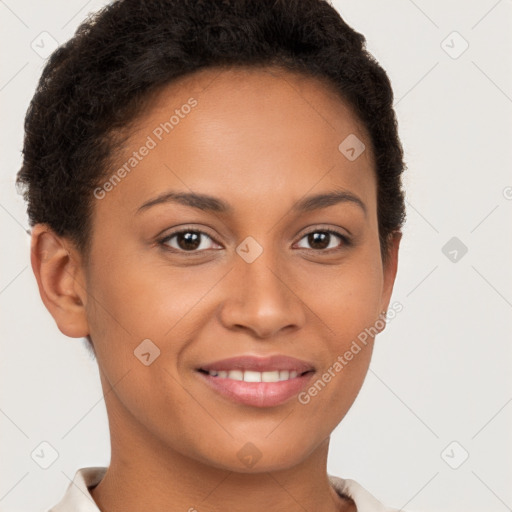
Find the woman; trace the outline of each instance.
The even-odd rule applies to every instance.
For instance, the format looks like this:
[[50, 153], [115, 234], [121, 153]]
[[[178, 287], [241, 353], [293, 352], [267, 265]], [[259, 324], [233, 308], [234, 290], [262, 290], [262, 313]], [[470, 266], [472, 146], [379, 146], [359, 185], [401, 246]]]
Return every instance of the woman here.
[[367, 373], [376, 334], [384, 328], [396, 273], [401, 230], [405, 218], [401, 176], [405, 167], [392, 104], [393, 96], [388, 76], [365, 49], [365, 38], [347, 25], [331, 5], [321, 0], [246, 1], [122, 0], [112, 3], [81, 25], [72, 39], [52, 53], [26, 116], [23, 166], [17, 180], [24, 189], [32, 231], [31, 261], [43, 302], [65, 336], [86, 339], [98, 362], [108, 415], [112, 449], [110, 467], [80, 468], [55, 511], [223, 510], [352, 511], [390, 511], [356, 481], [326, 474], [330, 435], [352, 406]]

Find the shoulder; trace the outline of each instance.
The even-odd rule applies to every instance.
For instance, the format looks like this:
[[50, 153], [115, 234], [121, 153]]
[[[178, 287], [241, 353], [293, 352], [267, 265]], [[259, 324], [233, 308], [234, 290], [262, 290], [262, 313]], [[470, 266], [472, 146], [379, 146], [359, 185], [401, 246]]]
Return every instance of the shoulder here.
[[85, 467], [77, 470], [73, 479], [68, 486], [62, 499], [55, 505], [44, 512], [75, 512], [78, 510], [81, 512], [100, 512], [93, 498], [89, 491], [89, 488], [95, 486], [103, 477], [108, 467]]
[[384, 505], [358, 482], [354, 480], [341, 478], [333, 475], [328, 475], [329, 481], [339, 495], [351, 498], [355, 503], [358, 512], [398, 512], [399, 509], [388, 507]]
[[[89, 489], [99, 483], [103, 477], [107, 469], [106, 467], [86, 467], [76, 471], [73, 481], [69, 484], [63, 497], [57, 504], [44, 512], [72, 512], [79, 510], [82, 512], [100, 512], [90, 493]], [[358, 512], [398, 512], [398, 509], [387, 507], [385, 506], [360, 484], [356, 481], [351, 479], [345, 479], [332, 475], [327, 475], [332, 486], [341, 497], [353, 499]]]

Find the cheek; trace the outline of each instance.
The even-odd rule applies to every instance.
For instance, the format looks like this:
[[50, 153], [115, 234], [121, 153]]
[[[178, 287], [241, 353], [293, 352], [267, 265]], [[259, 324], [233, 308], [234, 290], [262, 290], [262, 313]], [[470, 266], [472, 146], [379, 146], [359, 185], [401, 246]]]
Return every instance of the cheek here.
[[[188, 334], [184, 332], [185, 322], [180, 322], [197, 301], [197, 297], [190, 298], [185, 282], [171, 283], [171, 279], [162, 272], [150, 273], [141, 266], [132, 263], [111, 260], [108, 265], [103, 265], [91, 278], [88, 284], [93, 299], [88, 306], [88, 314], [91, 336], [95, 345], [99, 365], [110, 384], [115, 386], [116, 399], [142, 421], [160, 417], [163, 410], [170, 410], [171, 406], [186, 407], [186, 396], [170, 374], [174, 374]], [[151, 358], [159, 354], [147, 367], [139, 357], [143, 352], [149, 352]], [[112, 403], [111, 409], [119, 407]]]
[[[91, 275], [88, 287], [93, 298], [88, 308], [88, 318], [91, 336], [95, 345], [98, 357], [113, 382], [130, 369], [137, 373], [143, 368], [134, 353], [144, 340], [149, 339], [156, 346], [155, 353], [159, 353], [157, 366], [164, 365], [171, 373], [180, 364], [182, 355], [190, 340], [200, 337], [201, 326], [214, 314], [215, 301], [213, 293], [209, 293], [225, 272], [211, 269], [197, 270], [176, 267], [160, 262], [144, 265], [141, 258], [132, 260], [127, 258], [114, 260], [113, 256]], [[150, 372], [149, 381], [154, 378], [154, 372]], [[143, 387], [139, 383], [139, 394]]]
[[134, 260], [120, 259], [116, 261], [112, 260], [98, 269], [91, 278], [89, 286], [96, 303], [95, 312], [93, 320], [100, 326], [110, 325], [112, 333], [125, 330], [131, 333], [134, 338], [160, 337], [196, 303], [203, 287], [194, 279], [190, 279], [190, 272], [172, 271], [168, 266], [158, 265], [148, 266]]
[[370, 364], [373, 348], [374, 327], [378, 318], [382, 278], [378, 267], [365, 266], [361, 270], [347, 269], [324, 283], [325, 293], [311, 292], [305, 296], [310, 297], [307, 301], [308, 305], [316, 314], [323, 333], [323, 342], [318, 349], [325, 353], [321, 357], [323, 366], [318, 378], [306, 392], [301, 403], [307, 402], [306, 408], [311, 417], [323, 416], [329, 431], [339, 423], [351, 407], [362, 386]]
[[347, 411], [362, 385], [370, 363], [376, 326], [380, 326], [379, 313], [383, 279], [381, 262], [369, 251], [367, 257], [361, 252], [359, 258], [353, 260], [329, 279], [324, 280], [322, 285], [325, 292], [319, 293], [312, 290], [306, 295], [308, 304], [321, 320], [325, 337], [324, 372], [321, 381], [328, 382], [329, 391], [325, 394], [341, 413]]
[[321, 278], [318, 274], [315, 280], [318, 286], [304, 291], [307, 302], [315, 312], [336, 334], [340, 339], [355, 336], [362, 330], [375, 322], [380, 311], [380, 305], [382, 292], [383, 278], [380, 262], [370, 258], [366, 261], [353, 259], [348, 265], [340, 267], [335, 273], [328, 274]]

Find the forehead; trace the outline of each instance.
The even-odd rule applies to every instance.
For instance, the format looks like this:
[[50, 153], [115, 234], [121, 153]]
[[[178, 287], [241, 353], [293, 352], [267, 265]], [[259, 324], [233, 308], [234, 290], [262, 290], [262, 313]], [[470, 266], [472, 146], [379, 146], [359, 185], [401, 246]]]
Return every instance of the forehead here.
[[[180, 111], [192, 97], [198, 105], [177, 120], [182, 126], [180, 130], [175, 123], [172, 134], [183, 132], [183, 125], [188, 124], [191, 132], [198, 137], [202, 135], [212, 138], [217, 130], [220, 137], [227, 132], [251, 136], [244, 139], [244, 150], [248, 150], [254, 140], [253, 146], [264, 140], [269, 144], [273, 140], [276, 144], [286, 140], [320, 142], [323, 137], [337, 139], [353, 132], [369, 142], [367, 130], [348, 103], [326, 78], [317, 78], [276, 67], [263, 66], [249, 67], [238, 66], [226, 68], [208, 68], [183, 77], [162, 89], [149, 100], [145, 115], [139, 117], [138, 124], [145, 132], [169, 118], [173, 111]], [[190, 122], [180, 123], [187, 117], [193, 118]], [[313, 150], [313, 144], [308, 144], [306, 149]], [[288, 147], [283, 145], [284, 152]]]
[[[371, 202], [375, 186], [372, 148], [367, 132], [350, 107], [330, 85], [318, 79], [276, 68], [216, 68], [206, 69], [184, 77], [164, 87], [148, 101], [145, 111], [135, 120], [126, 150], [118, 155], [116, 164], [110, 170], [111, 175], [124, 165], [123, 178], [108, 195], [109, 203], [133, 213], [143, 200], [160, 193], [167, 188], [208, 193], [247, 203], [249, 196], [255, 204], [270, 194], [288, 195], [297, 199], [317, 185], [323, 190], [333, 186], [348, 188], [363, 195]], [[357, 159], [350, 160], [341, 150], [354, 141], [366, 147]], [[133, 157], [133, 152], [148, 147], [143, 157]]]

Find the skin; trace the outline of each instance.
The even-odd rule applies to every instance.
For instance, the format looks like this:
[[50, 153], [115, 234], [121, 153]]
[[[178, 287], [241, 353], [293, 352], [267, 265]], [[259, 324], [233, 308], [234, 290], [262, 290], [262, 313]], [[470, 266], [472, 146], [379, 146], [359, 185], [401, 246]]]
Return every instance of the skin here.
[[[349, 107], [325, 83], [279, 69], [206, 69], [167, 86], [156, 95], [139, 120], [119, 166], [146, 141], [149, 134], [192, 96], [198, 103], [115, 188], [94, 204], [92, 247], [87, 265], [70, 240], [57, 236], [47, 225], [37, 224], [32, 233], [32, 264], [42, 299], [64, 335], [79, 338], [90, 335], [94, 343], [108, 415], [112, 449], [110, 466], [103, 480], [90, 492], [101, 510], [111, 512], [188, 510], [273, 511], [355, 511], [354, 503], [337, 495], [328, 482], [326, 469], [330, 435], [354, 402], [369, 368], [373, 339], [305, 406], [294, 397], [280, 406], [261, 408], [236, 404], [207, 387], [194, 369], [202, 364], [242, 354], [263, 355], [285, 354], [312, 362], [317, 370], [314, 382], [341, 356], [364, 329], [374, 325], [380, 313], [388, 308], [396, 273], [400, 233], [391, 241], [388, 263], [382, 263], [378, 236], [376, 182], [370, 138]], [[170, 202], [137, 211], [142, 204], [169, 190], [210, 194], [229, 203], [233, 212], [212, 212]], [[365, 204], [366, 212], [354, 202], [347, 201], [299, 214], [291, 208], [303, 197], [341, 189], [354, 194]], [[206, 233], [192, 251], [180, 235], [166, 241], [167, 249], [156, 241], [186, 226]], [[351, 133], [365, 143], [366, 149], [354, 162], [347, 159], [337, 147]], [[250, 264], [236, 253], [237, 246], [250, 235], [264, 251]], [[144, 339], [151, 339], [161, 354], [147, 367], [133, 353]], [[322, 228], [331, 228], [353, 240], [349, 246], [334, 234], [320, 247], [305, 235], [310, 231], [323, 233]], [[237, 452], [250, 441], [262, 456], [252, 467], [242, 464]]]

